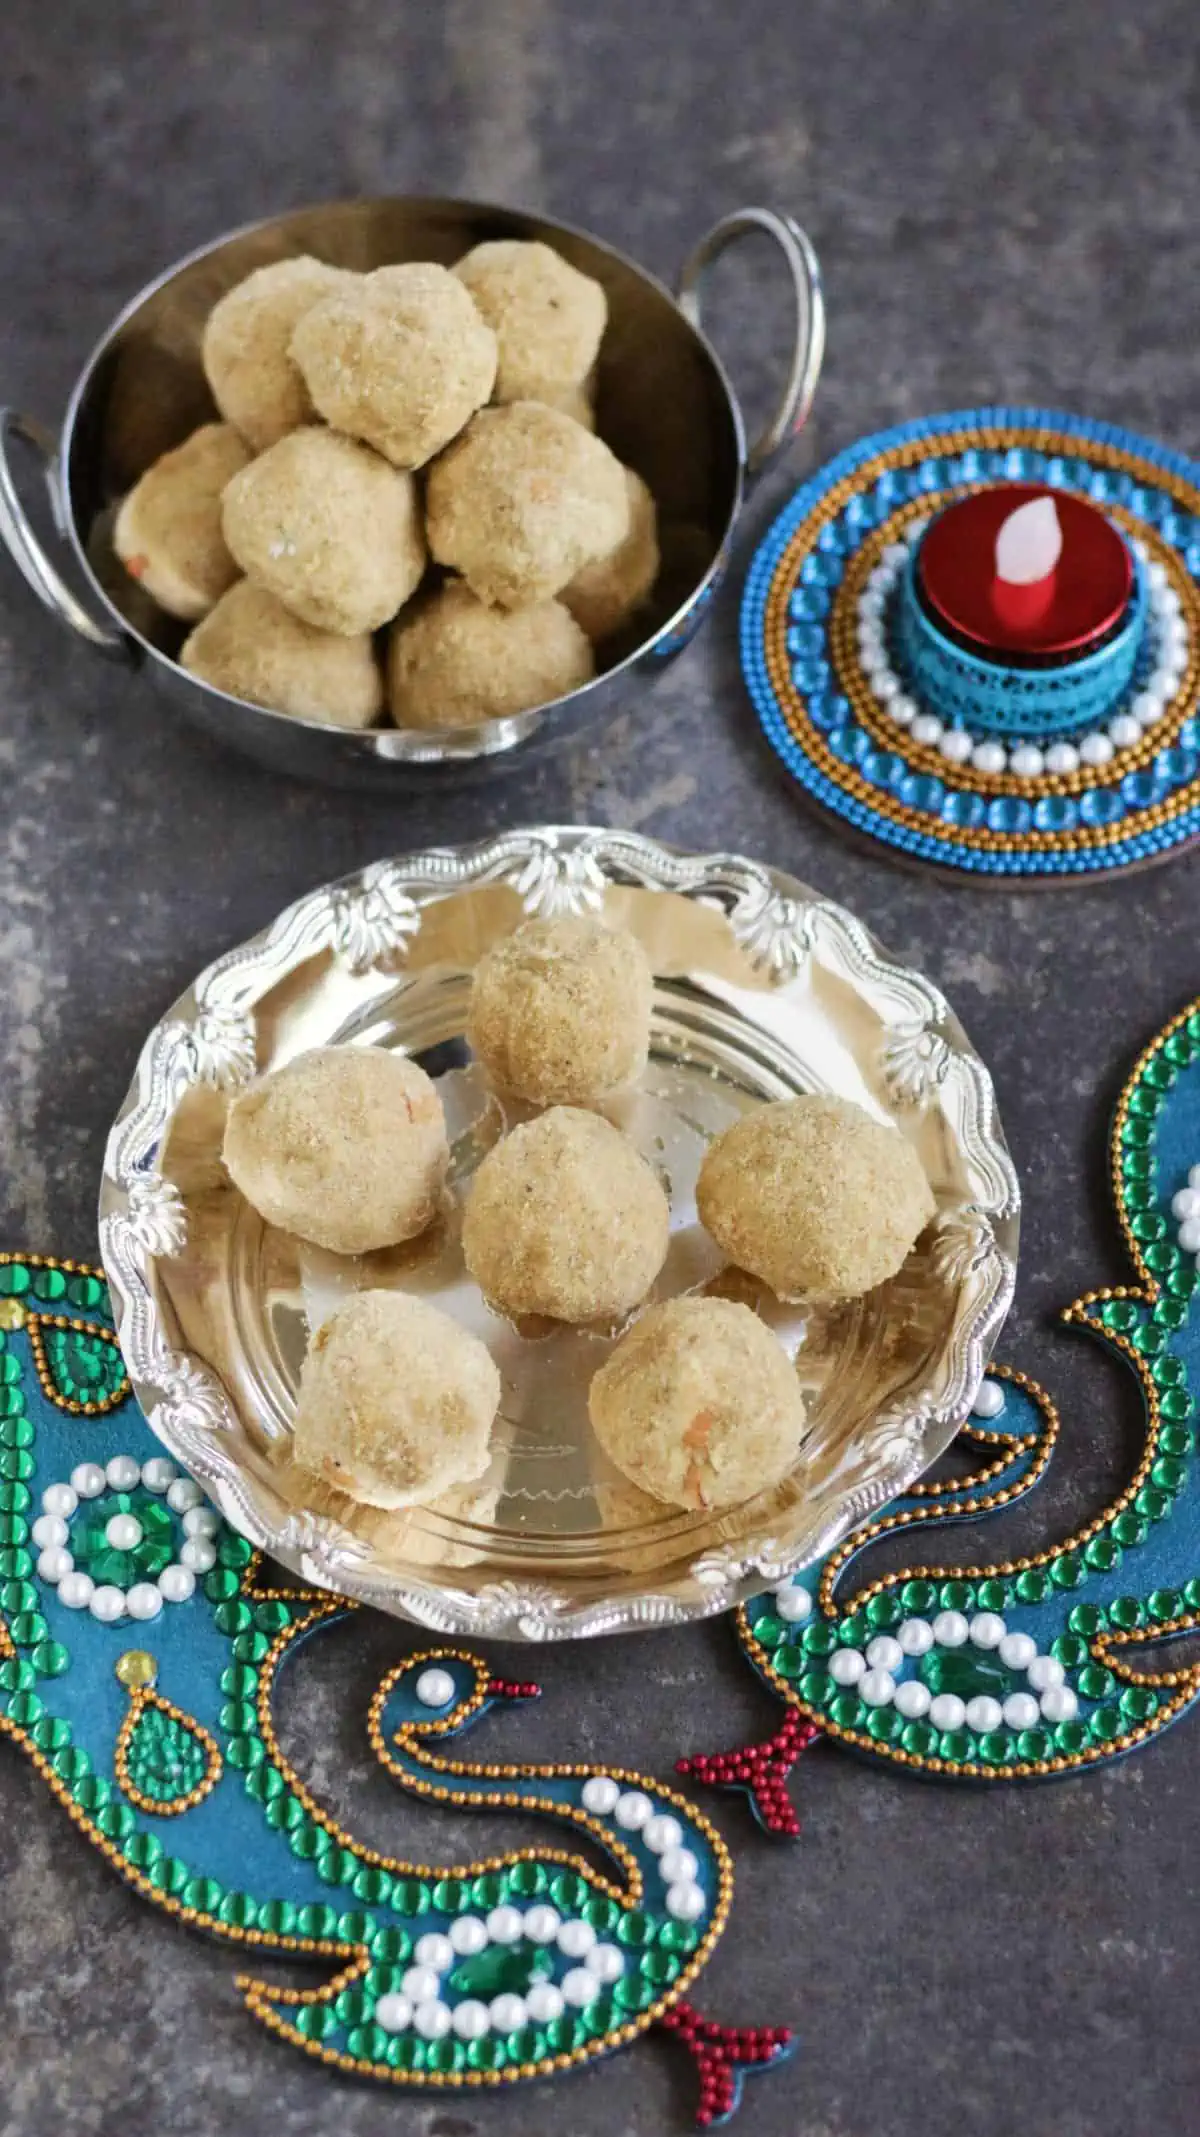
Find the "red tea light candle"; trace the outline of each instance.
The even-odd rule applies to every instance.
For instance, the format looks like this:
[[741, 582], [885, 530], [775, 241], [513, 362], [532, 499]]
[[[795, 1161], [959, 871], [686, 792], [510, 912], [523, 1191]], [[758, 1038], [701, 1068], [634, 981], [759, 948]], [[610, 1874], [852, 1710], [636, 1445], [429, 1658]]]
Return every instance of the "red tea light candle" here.
[[965, 497], [935, 518], [921, 544], [915, 569], [920, 598], [932, 620], [950, 637], [981, 658], [1009, 665], [1064, 663], [1092, 651], [1120, 627], [1134, 588], [1133, 558], [1120, 533], [1096, 506], [1075, 494], [1035, 486], [997, 485]]

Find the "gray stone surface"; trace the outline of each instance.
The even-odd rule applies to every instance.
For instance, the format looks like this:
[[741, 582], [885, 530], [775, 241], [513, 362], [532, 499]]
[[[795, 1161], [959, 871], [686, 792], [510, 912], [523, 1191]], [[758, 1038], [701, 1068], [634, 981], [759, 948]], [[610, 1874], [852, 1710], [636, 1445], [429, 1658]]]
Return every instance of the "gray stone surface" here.
[[[803, 467], [881, 422], [997, 396], [1038, 400], [1125, 421], [1200, 453], [1194, 294], [1200, 283], [1200, 70], [1190, 0], [1010, 0], [988, 9], [946, 0], [610, 2], [598, 12], [560, 0], [450, 0], [441, 8], [311, 0], [197, 8], [11, 0], [0, 94], [0, 228], [5, 274], [0, 373], [4, 397], [54, 419], [93, 338], [144, 279], [221, 228], [294, 202], [355, 191], [454, 190], [531, 204], [590, 226], [667, 275], [708, 220], [749, 199], [791, 207], [810, 228], [825, 262], [832, 319], [827, 371], [809, 441], [753, 502], [740, 557]], [[734, 591], [660, 689], [573, 755], [431, 804], [373, 803], [272, 783], [166, 725], [154, 696], [65, 641], [6, 570], [0, 590], [0, 745], [6, 830], [0, 885], [0, 1237], [66, 1253], [89, 1251], [103, 1136], [146, 1028], [198, 967], [312, 883], [389, 850], [529, 819], [614, 822], [775, 860], [852, 904], [895, 950], [943, 983], [990, 1061], [1027, 1196], [1020, 1302], [1006, 1350], [1049, 1380], [1067, 1408], [1058, 1474], [1004, 1530], [1003, 1545], [1064, 1532], [1128, 1468], [1137, 1428], [1129, 1391], [1104, 1362], [1051, 1331], [1054, 1307], [1123, 1271], [1101, 1179], [1105, 1122], [1118, 1081], [1143, 1041], [1195, 987], [1200, 860], [1075, 894], [972, 893], [865, 858], [798, 805], [755, 740], [736, 667]], [[803, 2056], [749, 2093], [742, 2126], [767, 2137], [1185, 2137], [1200, 2075], [1193, 1997], [1200, 1947], [1194, 1846], [1196, 1726], [1185, 1725], [1147, 1755], [1088, 1782], [985, 1794], [908, 1784], [819, 1751], [798, 1778], [805, 1838], [783, 1856], [730, 1804], [717, 1811], [739, 1854], [736, 1909], [700, 1994], [714, 2014], [798, 2026]], [[687, 2126], [689, 2090], [673, 2052], [644, 2045], [604, 2068], [519, 2099], [385, 2097], [328, 2079], [254, 2028], [233, 1992], [231, 1959], [149, 1916], [82, 1847], [22, 1762], [0, 1752], [0, 2137], [343, 2131], [447, 2137], [564, 2131], [638, 2137]], [[593, 1751], [664, 1773], [678, 1749], [711, 1747], [771, 1720], [720, 1627], [539, 1657], [543, 1712], [496, 1721], [496, 1752]], [[393, 1848], [476, 1853], [484, 1836], [413, 1808], [367, 1777], [358, 1714], [372, 1673], [406, 1638], [382, 1626], [302, 1665], [287, 1704], [288, 1734], [319, 1786]], [[782, 314], [732, 267], [717, 331], [751, 403], [768, 395]]]

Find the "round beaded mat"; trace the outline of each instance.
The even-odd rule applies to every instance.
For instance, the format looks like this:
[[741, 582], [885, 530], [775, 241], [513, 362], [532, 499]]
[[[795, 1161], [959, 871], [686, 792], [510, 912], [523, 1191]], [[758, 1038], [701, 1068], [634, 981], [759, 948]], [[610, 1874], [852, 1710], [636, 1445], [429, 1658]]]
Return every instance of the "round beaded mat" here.
[[[1165, 859], [1200, 835], [1200, 586], [1200, 466], [1120, 428], [1032, 408], [988, 408], [923, 419], [869, 436], [838, 456], [799, 490], [760, 545], [746, 582], [741, 615], [742, 660], [750, 694], [766, 738], [803, 790], [854, 828], [903, 855], [981, 877], [1074, 880]], [[1142, 565], [1152, 607], [1146, 643], [1127, 694], [1106, 722], [1085, 734], [1008, 739], [983, 727], [946, 726], [911, 693], [893, 628], [896, 596], [912, 549], [933, 512], [957, 498], [995, 482], [1042, 483], [1098, 502], [1130, 541]]]

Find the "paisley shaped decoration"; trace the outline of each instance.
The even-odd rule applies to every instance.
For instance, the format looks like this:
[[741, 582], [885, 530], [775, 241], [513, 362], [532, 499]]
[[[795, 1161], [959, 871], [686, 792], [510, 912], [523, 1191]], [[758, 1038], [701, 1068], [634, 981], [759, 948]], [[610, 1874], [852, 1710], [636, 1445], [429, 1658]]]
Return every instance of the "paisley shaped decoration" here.
[[179, 1816], [203, 1800], [217, 1784], [222, 1770], [222, 1754], [214, 1736], [192, 1717], [158, 1695], [154, 1688], [153, 1659], [135, 1650], [120, 1660], [128, 1666], [123, 1677], [118, 1663], [118, 1680], [129, 1683], [129, 1663], [149, 1664], [129, 1686], [129, 1706], [115, 1745], [114, 1762], [116, 1777], [123, 1794], [139, 1808], [161, 1817]]
[[117, 1407], [129, 1394], [129, 1380], [113, 1333], [93, 1321], [30, 1313], [26, 1323], [36, 1370], [44, 1392], [59, 1406], [77, 1415], [100, 1416]]

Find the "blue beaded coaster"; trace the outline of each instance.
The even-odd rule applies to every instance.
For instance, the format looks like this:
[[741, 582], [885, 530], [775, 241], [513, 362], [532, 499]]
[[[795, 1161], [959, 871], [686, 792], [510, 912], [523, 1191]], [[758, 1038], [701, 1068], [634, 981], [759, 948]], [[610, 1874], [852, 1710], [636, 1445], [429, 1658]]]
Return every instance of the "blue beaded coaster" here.
[[[1200, 466], [1132, 433], [1071, 415], [1029, 408], [986, 408], [924, 419], [869, 436], [830, 462], [798, 491], [761, 544], [748, 574], [741, 614], [742, 661], [751, 698], [769, 743], [802, 788], [858, 831], [902, 854], [979, 877], [1077, 879], [1164, 859], [1200, 836]], [[1135, 600], [1127, 631], [1074, 669], [1056, 704], [1052, 670], [1034, 671], [1028, 720], [994, 674], [962, 651], [931, 684], [931, 647], [915, 643], [909, 589], [914, 548], [933, 514], [971, 491], [999, 482], [1043, 483], [1099, 503], [1132, 547], [1137, 561]]]

